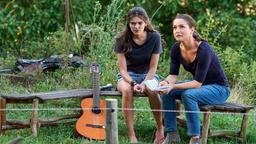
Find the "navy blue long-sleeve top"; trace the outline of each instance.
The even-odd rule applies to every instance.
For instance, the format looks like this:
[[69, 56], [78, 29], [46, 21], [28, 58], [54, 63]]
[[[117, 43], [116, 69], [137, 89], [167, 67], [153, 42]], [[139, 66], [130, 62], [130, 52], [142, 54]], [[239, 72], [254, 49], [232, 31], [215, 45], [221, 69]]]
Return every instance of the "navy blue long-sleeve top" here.
[[193, 79], [203, 84], [203, 85], [210, 84], [216, 84], [223, 85], [228, 87], [228, 81], [224, 72], [220, 64], [220, 62], [214, 50], [206, 41], [202, 41], [199, 46], [197, 52], [196, 57], [194, 61], [190, 63], [188, 63], [182, 58], [181, 54], [180, 43], [175, 43], [172, 47], [170, 51], [171, 62], [170, 69], [170, 74], [173, 75], [178, 75], [179, 73], [180, 64], [182, 64], [185, 70], [189, 72], [193, 75]]

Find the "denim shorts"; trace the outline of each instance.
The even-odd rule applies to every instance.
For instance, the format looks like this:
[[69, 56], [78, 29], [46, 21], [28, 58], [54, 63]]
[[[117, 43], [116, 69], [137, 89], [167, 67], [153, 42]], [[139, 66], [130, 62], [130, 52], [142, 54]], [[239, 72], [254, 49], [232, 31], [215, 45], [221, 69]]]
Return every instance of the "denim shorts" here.
[[[147, 74], [143, 74], [132, 72], [128, 72], [129, 76], [137, 83], [139, 84], [143, 81], [145, 80]], [[118, 82], [122, 80], [123, 79], [120, 73], [118, 73], [117, 76], [117, 80]], [[154, 80], [155, 79], [158, 81], [160, 79], [158, 75], [156, 73], [154, 76]]]

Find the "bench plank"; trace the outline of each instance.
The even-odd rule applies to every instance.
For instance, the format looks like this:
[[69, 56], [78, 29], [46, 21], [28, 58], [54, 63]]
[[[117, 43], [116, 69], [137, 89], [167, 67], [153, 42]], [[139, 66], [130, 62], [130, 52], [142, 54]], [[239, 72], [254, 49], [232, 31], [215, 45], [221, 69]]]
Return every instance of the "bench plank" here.
[[[54, 100], [72, 98], [87, 98], [92, 97], [93, 93], [93, 90], [91, 89], [73, 89], [71, 90], [64, 90], [48, 92], [33, 93], [23, 94], [1, 94], [1, 98], [2, 97], [10, 101], [16, 101], [14, 100], [20, 101], [29, 100], [31, 101], [36, 98], [40, 100], [40, 102], [50, 100]], [[100, 91], [100, 95], [103, 96], [122, 96], [120, 92], [116, 91]], [[133, 96], [138, 97], [148, 97], [144, 94], [136, 94]]]
[[38, 94], [35, 96], [44, 101], [49, 100], [67, 99], [68, 98], [83, 98], [92, 97], [92, 90], [84, 89], [85, 90], [79, 89], [77, 90], [61, 91], [62, 92], [54, 93], [42, 94]]
[[223, 104], [209, 105], [200, 106], [200, 110], [203, 111], [210, 111], [208, 110], [212, 111], [225, 112], [225, 111], [228, 112], [240, 112], [240, 113], [245, 111], [248, 110], [255, 108], [252, 106], [245, 105], [232, 103], [228, 102], [227, 102]]

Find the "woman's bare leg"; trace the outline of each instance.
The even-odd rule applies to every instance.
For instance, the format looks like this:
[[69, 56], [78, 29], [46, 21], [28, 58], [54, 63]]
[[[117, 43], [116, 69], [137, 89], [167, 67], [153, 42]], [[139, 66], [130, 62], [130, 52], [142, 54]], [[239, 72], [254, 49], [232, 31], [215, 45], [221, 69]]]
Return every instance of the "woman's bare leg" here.
[[122, 80], [118, 83], [117, 87], [118, 91], [120, 91], [122, 95], [122, 105], [124, 116], [125, 121], [128, 131], [128, 136], [131, 143], [137, 143], [138, 141], [134, 131], [134, 111], [128, 109], [133, 109], [133, 91], [131, 85], [126, 82]]
[[[161, 100], [159, 96], [159, 95], [156, 94], [151, 91], [148, 90], [146, 93], [146, 94], [148, 97], [151, 109], [153, 110], [153, 114], [157, 125], [157, 129], [156, 133], [160, 134], [160, 135], [164, 136], [163, 121], [162, 112], [159, 110], [161, 110]], [[158, 109], [159, 111], [157, 111]]]

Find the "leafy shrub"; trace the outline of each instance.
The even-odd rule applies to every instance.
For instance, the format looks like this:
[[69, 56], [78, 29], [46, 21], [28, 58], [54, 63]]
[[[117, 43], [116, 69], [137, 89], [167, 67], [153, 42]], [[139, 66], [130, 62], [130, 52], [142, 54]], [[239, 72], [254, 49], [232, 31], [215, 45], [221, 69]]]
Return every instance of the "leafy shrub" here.
[[255, 98], [256, 92], [255, 88], [256, 86], [256, 62], [254, 61], [253, 61], [250, 66], [247, 67], [247, 69], [241, 69], [241, 70], [243, 74], [241, 75], [239, 81], [238, 79], [238, 84], [241, 88], [241, 96], [240, 94], [241, 100], [245, 103], [256, 104], [256, 96]]
[[248, 68], [248, 64], [244, 62], [244, 60], [245, 54], [241, 51], [236, 51], [229, 47], [227, 49], [222, 52], [221, 56], [221, 60], [222, 64], [227, 76], [229, 81], [231, 85], [231, 86], [235, 84], [237, 79], [238, 79], [245, 73], [247, 68]]
[[93, 23], [89, 25], [82, 25], [80, 29], [84, 31], [83, 32], [81, 36], [82, 49], [87, 49], [88, 51], [86, 52], [87, 58], [86, 58], [88, 62], [96, 61], [96, 62], [100, 64], [101, 68], [101, 82], [106, 84], [107, 83], [115, 83], [115, 76], [117, 72], [117, 63], [115, 55], [113, 51], [114, 43], [114, 38], [116, 34], [120, 29], [117, 28], [117, 26], [118, 22], [122, 20], [123, 15], [123, 11], [121, 10], [120, 9], [124, 2], [124, 0], [118, 1], [120, 0], [113, 0], [106, 8], [106, 13], [104, 14], [101, 13], [102, 7], [100, 3], [96, 2], [95, 5], [94, 12]]
[[[61, 0], [50, 1], [46, 0], [24, 0], [22, 1], [1, 2], [0, 5], [1, 12], [0, 13], [0, 50], [0, 55], [4, 57], [11, 55], [21, 56], [24, 57], [29, 57], [25, 54], [29, 54], [30, 48], [29, 44], [44, 40], [43, 38], [47, 36], [49, 32], [54, 32], [58, 30], [65, 25], [65, 1]], [[94, 1], [84, 1], [76, 0], [72, 2], [73, 10], [73, 16], [71, 13], [71, 21], [75, 20], [79, 21], [83, 21], [85, 23], [90, 23], [92, 20], [92, 11]]]

